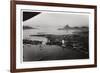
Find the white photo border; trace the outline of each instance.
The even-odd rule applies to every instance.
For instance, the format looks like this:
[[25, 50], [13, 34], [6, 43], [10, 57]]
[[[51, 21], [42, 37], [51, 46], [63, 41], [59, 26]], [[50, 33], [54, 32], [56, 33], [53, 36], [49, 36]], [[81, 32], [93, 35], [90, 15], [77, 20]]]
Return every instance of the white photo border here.
[[[95, 43], [94, 38], [94, 34], [95, 36], [94, 29], [94, 9], [78, 8], [62, 7], [57, 7], [45, 6], [29, 5], [16, 5], [16, 67], [17, 69], [32, 68], [48, 67], [63, 66], [70, 66], [79, 65], [83, 65], [94, 64], [94, 41]], [[22, 45], [22, 38], [20, 37], [24, 36], [20, 34], [24, 33], [22, 31], [22, 24], [23, 24], [20, 20], [20, 19], [22, 20], [20, 16], [21, 16], [21, 10], [26, 10], [24, 9], [39, 11], [39, 10], [41, 11], [46, 10], [50, 11], [49, 10], [56, 11], [60, 12], [58, 11], [66, 11], [64, 12], [70, 11], [78, 13], [87, 13], [88, 16], [89, 14], [89, 57], [91, 58], [87, 59], [71, 60], [66, 60], [50, 61], [45, 61], [29, 62], [22, 62], [21, 59], [22, 61], [21, 55], [22, 51], [20, 50], [23, 48]]]

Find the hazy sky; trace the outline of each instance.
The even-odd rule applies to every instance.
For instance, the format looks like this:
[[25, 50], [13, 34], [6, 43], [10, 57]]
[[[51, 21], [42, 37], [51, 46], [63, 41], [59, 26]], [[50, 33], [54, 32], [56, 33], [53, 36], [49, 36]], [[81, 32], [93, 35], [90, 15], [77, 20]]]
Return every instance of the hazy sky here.
[[73, 27], [76, 26], [88, 26], [89, 22], [89, 16], [87, 15], [81, 15], [83, 14], [79, 15], [77, 14], [79, 13], [75, 14], [70, 14], [66, 13], [62, 14], [60, 13], [56, 13], [52, 12], [54, 13], [50, 12], [45, 12], [41, 13], [36, 16], [29, 19], [25, 21], [24, 20], [24, 25], [34, 26], [32, 27], [36, 26], [47, 27], [62, 27], [68, 24], [68, 25]]

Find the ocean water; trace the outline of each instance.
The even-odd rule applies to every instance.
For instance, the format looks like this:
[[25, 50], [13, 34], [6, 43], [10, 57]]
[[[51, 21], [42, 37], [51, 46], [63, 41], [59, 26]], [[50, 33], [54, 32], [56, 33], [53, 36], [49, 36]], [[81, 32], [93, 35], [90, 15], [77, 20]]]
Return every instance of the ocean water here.
[[30, 36], [33, 35], [37, 35], [46, 34], [59, 35], [65, 35], [74, 34], [74, 32], [82, 31], [80, 30], [72, 29], [64, 30], [58, 30], [58, 28], [41, 28], [39, 29], [29, 29], [23, 30], [23, 39], [36, 40], [42, 41], [46, 41], [47, 39], [48, 38], [37, 36]]

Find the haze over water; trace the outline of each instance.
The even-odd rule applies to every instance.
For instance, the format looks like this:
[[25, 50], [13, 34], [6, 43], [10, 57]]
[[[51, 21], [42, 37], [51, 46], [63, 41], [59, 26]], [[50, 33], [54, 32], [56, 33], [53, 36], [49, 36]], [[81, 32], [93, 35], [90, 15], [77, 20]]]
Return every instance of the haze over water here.
[[[64, 26], [68, 24], [68, 25], [72, 27], [79, 26], [79, 27], [84, 26], [88, 26], [88, 22], [89, 18], [88, 15], [83, 15], [79, 14], [81, 15], [75, 14], [61, 13], [46, 12], [42, 12], [44, 13], [41, 13], [38, 15], [27, 20], [23, 22], [23, 26], [29, 26], [34, 28], [36, 29], [32, 29], [24, 30], [23, 32], [23, 36], [24, 40], [26, 38], [30, 39], [28, 38], [35, 39], [37, 38], [33, 36], [29, 36], [32, 35], [46, 34], [61, 35], [66, 35], [71, 34], [76, 31], [80, 31], [78, 30], [70, 30], [72, 29], [68, 30], [58, 30], [59, 28], [63, 28]], [[41, 37], [41, 39], [44, 39], [44, 37]], [[40, 37], [36, 37], [39, 38], [40, 40]]]

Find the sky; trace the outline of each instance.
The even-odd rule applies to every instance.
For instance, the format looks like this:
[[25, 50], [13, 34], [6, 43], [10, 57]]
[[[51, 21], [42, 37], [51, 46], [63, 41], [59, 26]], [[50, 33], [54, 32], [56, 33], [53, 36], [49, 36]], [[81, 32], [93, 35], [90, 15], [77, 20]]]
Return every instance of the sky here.
[[72, 27], [76, 26], [80, 26], [78, 27], [83, 26], [88, 26], [89, 24], [89, 16], [88, 15], [84, 15], [81, 13], [82, 14], [76, 13], [78, 14], [67, 13], [63, 13], [59, 12], [61, 13], [53, 12], [43, 12], [39, 14], [38, 15], [27, 20], [23, 22], [25, 26], [26, 25], [30, 26], [35, 27], [37, 26], [38, 28], [38, 26], [41, 27], [63, 27], [68, 24], [68, 25]]

